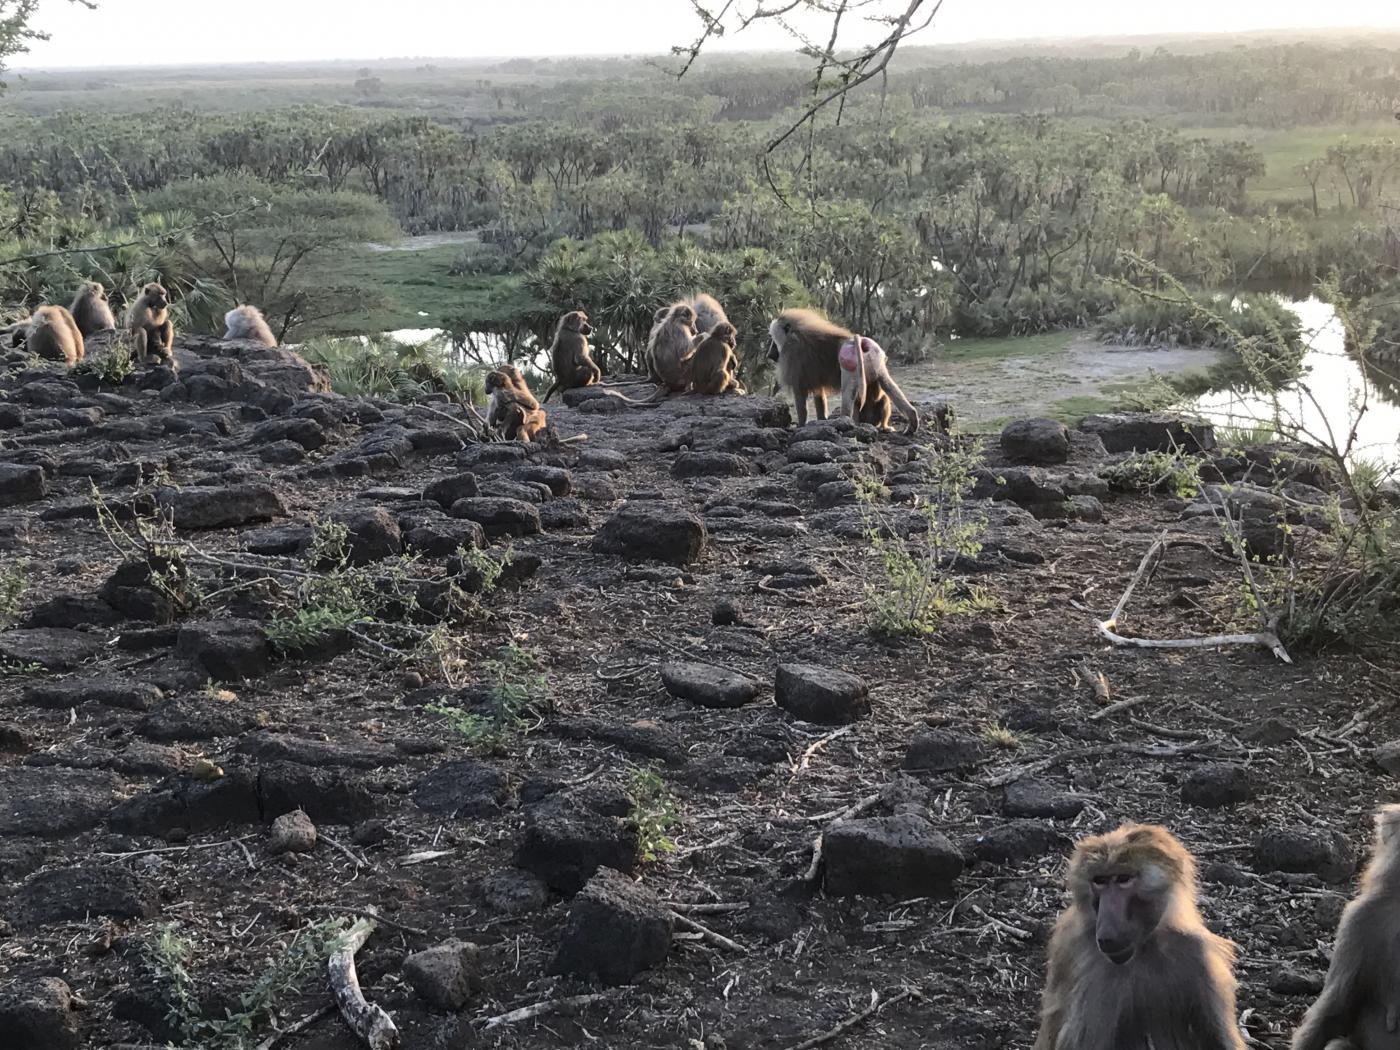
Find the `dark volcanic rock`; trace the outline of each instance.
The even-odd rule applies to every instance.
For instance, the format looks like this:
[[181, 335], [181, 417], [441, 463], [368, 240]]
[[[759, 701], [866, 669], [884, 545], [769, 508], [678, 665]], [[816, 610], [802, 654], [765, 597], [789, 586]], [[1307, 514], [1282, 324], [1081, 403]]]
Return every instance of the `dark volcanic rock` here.
[[410, 955], [403, 962], [403, 975], [417, 993], [435, 1010], [458, 1011], [464, 1008], [480, 984], [478, 949], [476, 945], [456, 939]]
[[486, 532], [478, 522], [464, 519], [445, 519], [418, 525], [404, 534], [404, 542], [407, 547], [429, 557], [447, 557], [455, 554], [459, 548], [470, 550], [484, 548], [487, 544]]
[[346, 548], [350, 564], [361, 566], [400, 554], [403, 546], [399, 525], [391, 513], [383, 507], [339, 509], [330, 513], [329, 520], [347, 528]]
[[450, 513], [453, 517], [470, 520], [480, 524], [488, 537], [534, 535], [542, 530], [538, 508], [532, 504], [521, 500], [501, 497], [473, 497], [460, 499], [451, 505]]
[[566, 469], [544, 465], [525, 465], [512, 471], [512, 478], [518, 482], [543, 485], [548, 488], [552, 496], [557, 498], [569, 496], [573, 490], [572, 476]]
[[902, 814], [894, 816], [845, 821], [828, 829], [823, 836], [826, 891], [836, 895], [891, 896], [901, 898], [948, 895], [964, 867], [964, 857], [950, 840], [919, 815]]
[[10, 463], [0, 463], [0, 506], [8, 506], [42, 499], [48, 493], [47, 484], [43, 469], [39, 466]]
[[268, 817], [301, 808], [317, 823], [353, 825], [374, 815], [375, 802], [359, 775], [342, 771], [304, 766], [289, 762], [276, 762], [263, 765], [258, 773], [257, 786], [263, 814]]
[[515, 853], [515, 864], [539, 877], [552, 888], [566, 894], [577, 893], [601, 866], [631, 874], [639, 862], [637, 829], [631, 823], [591, 805], [592, 799], [581, 793], [552, 795], [526, 810], [523, 832]]
[[137, 711], [147, 711], [163, 697], [156, 685], [114, 676], [35, 683], [24, 691], [23, 702], [32, 706], [50, 709], [67, 709], [89, 703]]
[[483, 903], [492, 910], [507, 914], [521, 914], [541, 909], [548, 904], [550, 895], [547, 885], [539, 878], [531, 873], [514, 868], [503, 868], [488, 874], [481, 882], [480, 890]]
[[594, 979], [605, 985], [624, 984], [634, 979], [638, 974], [663, 962], [670, 949], [674, 920], [672, 914], [650, 890], [609, 869], [601, 869], [588, 883], [572, 902], [559, 950], [550, 968], [550, 973], [567, 974]]
[[102, 648], [102, 638], [86, 633], [62, 628], [33, 628], [0, 632], [0, 661], [25, 668], [35, 664], [49, 671], [64, 671], [72, 669], [97, 654]]
[[119, 778], [104, 772], [21, 766], [0, 769], [0, 836], [17, 835], [51, 836], [72, 834], [93, 827], [101, 821], [121, 798]]
[[158, 504], [172, 515], [174, 525], [178, 528], [195, 530], [224, 528], [265, 521], [286, 514], [286, 510], [276, 492], [267, 485], [249, 483], [222, 487], [164, 488], [158, 494]]
[[324, 446], [329, 440], [322, 426], [314, 420], [307, 418], [275, 418], [256, 425], [249, 435], [249, 442], [267, 444], [287, 441], [294, 442], [306, 451], [314, 451]]
[[250, 756], [261, 762], [288, 761], [303, 765], [370, 769], [393, 764], [399, 759], [395, 749], [358, 738], [346, 740], [328, 740], [270, 731], [261, 731], [245, 736], [238, 744], [236, 753]]
[[934, 729], [917, 733], [909, 742], [903, 765], [904, 769], [937, 772], [949, 772], [975, 765], [983, 760], [986, 746], [979, 739], [943, 729]]
[[671, 695], [705, 707], [718, 708], [734, 708], [744, 705], [756, 697], [759, 689], [754, 681], [736, 672], [708, 664], [685, 662], [672, 662], [662, 666], [660, 672], [663, 684]]
[[867, 685], [862, 679], [837, 669], [811, 664], [781, 664], [777, 669], [775, 695], [777, 704], [799, 719], [814, 723], [839, 725], [857, 721], [870, 716], [870, 707]]
[[1207, 808], [1218, 808], [1241, 803], [1253, 798], [1254, 790], [1248, 770], [1243, 766], [1231, 764], [1214, 764], [1195, 769], [1183, 780], [1181, 790], [1182, 799], [1186, 804]]
[[172, 776], [153, 789], [135, 796], [114, 809], [109, 819], [111, 829], [133, 834], [165, 836], [175, 829], [196, 833], [229, 824], [251, 824], [261, 822], [262, 816], [257, 780], [249, 770], [235, 767], [229, 769], [226, 775], [209, 781], [197, 780], [185, 775]]
[[1252, 862], [1256, 870], [1316, 874], [1329, 882], [1341, 882], [1350, 877], [1355, 869], [1355, 856], [1347, 839], [1339, 832], [1314, 829], [1295, 829], [1271, 828], [1262, 832], [1255, 841]]
[[432, 813], [454, 819], [469, 816], [485, 816], [498, 813], [509, 794], [507, 777], [493, 766], [470, 759], [444, 763], [419, 779], [413, 790], [413, 800], [421, 808]]
[[122, 615], [104, 600], [79, 595], [59, 594], [36, 606], [23, 622], [24, 627], [53, 627], [72, 628], [78, 626], [110, 626], [121, 621]]
[[1059, 791], [1050, 784], [1032, 779], [1023, 779], [1006, 786], [1003, 804], [1003, 813], [1009, 817], [1052, 818], [1066, 820], [1076, 817], [1085, 808], [1086, 800], [1076, 795]]
[[745, 476], [753, 473], [753, 467], [749, 459], [734, 454], [718, 452], [684, 452], [677, 457], [672, 468], [672, 475], [677, 478], [708, 476]]
[[155, 912], [149, 892], [130, 871], [119, 865], [94, 863], [72, 867], [53, 869], [36, 874], [27, 879], [10, 899], [8, 912], [10, 920], [16, 927], [26, 930], [58, 922], [104, 916], [119, 920], [151, 917]]
[[1069, 840], [1052, 826], [1035, 820], [1015, 820], [973, 837], [967, 844], [969, 853], [980, 861], [994, 863], [1015, 863], [1062, 851], [1068, 846]]
[[37, 979], [15, 980], [0, 987], [0, 1033], [4, 1033], [6, 1050], [76, 1050], [80, 1045], [78, 1021], [69, 986], [61, 979], [54, 977], [42, 977]]
[[1111, 414], [1086, 416], [1080, 424], [1079, 430], [1098, 436], [1109, 453], [1136, 451], [1156, 451], [1169, 452], [1176, 448], [1187, 453], [1208, 452], [1217, 447], [1213, 427], [1208, 423], [1160, 413], [1145, 414]]
[[599, 553], [616, 555], [631, 560], [653, 560], [675, 565], [685, 565], [696, 561], [704, 552], [707, 542], [707, 534], [703, 521], [689, 512], [657, 503], [634, 501], [623, 505], [599, 530], [592, 548]]
[[257, 677], [267, 671], [272, 649], [259, 623], [243, 620], [217, 620], [181, 625], [176, 644], [176, 655], [190, 661], [216, 681], [235, 681]]
[[168, 701], [158, 706], [137, 723], [137, 731], [148, 739], [159, 742], [205, 741], [220, 737], [237, 735], [252, 726], [251, 716], [226, 706], [215, 707], [207, 702], [177, 700]]
[[1064, 425], [1055, 420], [1041, 418], [1015, 421], [1007, 425], [1001, 432], [1000, 441], [1002, 451], [1014, 461], [1033, 464], [1056, 464], [1066, 462], [1069, 457], [1070, 445], [1068, 431]]

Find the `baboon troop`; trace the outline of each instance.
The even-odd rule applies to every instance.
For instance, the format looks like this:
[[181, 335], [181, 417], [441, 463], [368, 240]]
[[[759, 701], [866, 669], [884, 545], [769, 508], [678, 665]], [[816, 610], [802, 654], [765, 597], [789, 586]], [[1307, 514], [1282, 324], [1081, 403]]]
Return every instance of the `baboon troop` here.
[[488, 395], [487, 424], [499, 429], [505, 440], [533, 441], [546, 425], [546, 414], [530, 390], [519, 368], [510, 363], [488, 373], [485, 379], [485, 388]]
[[62, 362], [71, 367], [83, 359], [85, 355], [84, 337], [71, 312], [62, 306], [46, 305], [35, 309], [26, 326], [16, 330], [14, 341], [17, 346], [22, 339], [28, 352], [44, 359]]
[[602, 371], [592, 359], [587, 338], [593, 331], [586, 313], [579, 310], [564, 314], [558, 322], [550, 353], [555, 378], [541, 400], [546, 401], [555, 392], [598, 384]]
[[227, 340], [248, 340], [258, 342], [269, 347], [276, 347], [278, 343], [263, 314], [257, 307], [241, 303], [224, 315], [226, 328], [223, 338]]
[[1161, 1050], [1244, 1050], [1235, 1015], [1235, 946], [1206, 929], [1196, 906], [1195, 860], [1180, 842], [1160, 826], [1127, 824], [1110, 833], [1084, 839], [1073, 849], [1068, 872], [1069, 906], [1060, 914], [1050, 940], [1040, 1028], [1034, 1050], [1125, 1050], [1152, 1047]]
[[100, 282], [90, 281], [84, 283], [77, 291], [69, 309], [80, 331], [85, 338], [101, 331], [116, 329], [115, 319], [110, 307], [105, 287]]
[[169, 366], [175, 367], [173, 352], [173, 325], [168, 316], [169, 298], [166, 290], [160, 283], [152, 282], [146, 284], [128, 311], [127, 328], [132, 335], [134, 356], [138, 364], [145, 364], [150, 356], [162, 357]]

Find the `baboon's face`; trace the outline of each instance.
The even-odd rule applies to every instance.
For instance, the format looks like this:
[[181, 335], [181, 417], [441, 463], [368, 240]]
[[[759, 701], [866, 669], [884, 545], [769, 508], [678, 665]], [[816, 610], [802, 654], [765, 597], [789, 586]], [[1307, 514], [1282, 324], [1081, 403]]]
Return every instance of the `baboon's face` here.
[[783, 344], [790, 335], [789, 326], [784, 322], [777, 322], [770, 330], [770, 343], [767, 358], [773, 362], [779, 361]]
[[579, 311], [574, 311], [567, 316], [565, 324], [567, 328], [581, 335], [586, 336], [591, 335], [593, 330], [588, 320], [586, 313]]
[[732, 324], [724, 323], [719, 323], [711, 333], [713, 337], [727, 343], [731, 349], [735, 347], [737, 343], [737, 331]]
[[166, 309], [169, 304], [166, 290], [160, 284], [148, 284], [144, 290], [144, 294], [150, 307], [157, 311]]
[[107, 301], [107, 294], [104, 287], [99, 283], [92, 282], [88, 284], [88, 291], [92, 297], [100, 301]]
[[676, 308], [673, 316], [680, 324], [693, 326], [696, 321], [696, 315], [692, 308], [688, 306], [682, 306]]
[[507, 379], [503, 372], [497, 371], [491, 371], [486, 376], [484, 380], [484, 388], [487, 394], [491, 394], [503, 388], [507, 385]]

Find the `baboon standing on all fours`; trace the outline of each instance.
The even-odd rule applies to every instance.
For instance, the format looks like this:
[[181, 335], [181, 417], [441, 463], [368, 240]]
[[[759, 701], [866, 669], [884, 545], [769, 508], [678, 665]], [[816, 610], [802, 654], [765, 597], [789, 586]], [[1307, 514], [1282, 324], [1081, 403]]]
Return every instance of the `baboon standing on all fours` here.
[[1235, 1014], [1235, 946], [1206, 929], [1196, 906], [1195, 860], [1182, 844], [1161, 826], [1127, 824], [1108, 834], [1080, 840], [1071, 856], [1067, 881], [1071, 902], [1058, 918], [1050, 941], [1040, 1028], [1034, 1050], [1245, 1050]]
[[1291, 1050], [1400, 1050], [1400, 804], [1382, 806], [1376, 813], [1372, 858], [1360, 881], [1360, 893], [1346, 906], [1338, 926], [1334, 948], [1322, 993], [1308, 1011], [1293, 1037]]
[[559, 320], [550, 352], [555, 377], [541, 400], [546, 401], [557, 390], [566, 390], [596, 384], [601, 378], [601, 370], [592, 358], [587, 338], [593, 331], [586, 313], [580, 310], [564, 314]]
[[70, 312], [62, 306], [46, 305], [36, 309], [30, 319], [27, 328], [16, 329], [15, 339], [17, 345], [22, 334], [27, 351], [44, 359], [64, 362], [71, 367], [85, 357], [85, 345], [83, 335]]
[[160, 283], [152, 282], [144, 286], [140, 295], [128, 310], [127, 327], [132, 335], [135, 360], [140, 364], [145, 364], [150, 353], [164, 358], [172, 368], [176, 366], [173, 356], [173, 325], [168, 316], [169, 298], [166, 290]]
[[85, 338], [103, 330], [114, 330], [117, 326], [110, 306], [105, 288], [100, 282], [90, 281], [84, 283], [77, 291], [69, 309], [79, 330]]

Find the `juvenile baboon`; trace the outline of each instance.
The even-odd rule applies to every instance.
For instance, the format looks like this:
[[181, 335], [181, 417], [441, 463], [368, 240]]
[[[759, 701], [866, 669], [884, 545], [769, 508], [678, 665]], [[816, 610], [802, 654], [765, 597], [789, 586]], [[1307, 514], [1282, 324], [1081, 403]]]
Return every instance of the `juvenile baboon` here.
[[97, 332], [116, 329], [115, 319], [110, 307], [105, 287], [100, 282], [90, 281], [84, 283], [77, 291], [69, 309], [80, 332], [86, 338]]
[[546, 414], [530, 390], [519, 368], [514, 365], [506, 364], [486, 375], [485, 388], [490, 400], [487, 411], [487, 423], [501, 430], [502, 436], [508, 440], [532, 441], [546, 426]]
[[1067, 880], [1071, 901], [1057, 921], [1048, 947], [1048, 971], [1035, 1050], [1241, 1050], [1245, 1045], [1235, 1022], [1235, 946], [1206, 929], [1197, 910], [1194, 859], [1178, 840], [1159, 826], [1126, 824], [1111, 833], [1079, 841], [1070, 860]]
[[273, 347], [277, 346], [277, 341], [259, 308], [251, 305], [239, 304], [225, 315], [226, 330], [223, 337], [226, 340], [240, 339], [259, 342], [266, 346]]
[[653, 328], [647, 351], [650, 373], [671, 393], [685, 390], [688, 380], [687, 361], [693, 351], [696, 335], [695, 322], [697, 313], [688, 303], [680, 302], [670, 307], [664, 320]]
[[144, 286], [140, 295], [133, 303], [128, 312], [127, 327], [132, 334], [134, 355], [138, 363], [145, 364], [150, 354], [165, 358], [170, 367], [176, 367], [173, 355], [173, 325], [168, 317], [169, 299], [166, 289], [159, 283], [151, 282]]
[[897, 405], [906, 421], [906, 432], [911, 435], [917, 431], [920, 421], [919, 414], [889, 374], [887, 356], [878, 343], [868, 337], [860, 336], [842, 346], [840, 360], [842, 371], [842, 412], [859, 422], [873, 424], [883, 431], [890, 431], [892, 408]]
[[601, 379], [601, 370], [592, 359], [587, 338], [593, 330], [584, 311], [573, 311], [563, 315], [558, 323], [550, 353], [554, 372], [554, 379], [542, 400], [547, 401], [556, 390], [565, 390], [592, 385]]
[[84, 358], [85, 348], [83, 335], [70, 312], [61, 306], [45, 305], [35, 310], [28, 323], [24, 341], [28, 352], [45, 359], [64, 362], [71, 367]]
[[1400, 964], [1400, 848], [1400, 804], [1383, 805], [1375, 814], [1373, 854], [1360, 882], [1360, 892], [1343, 910], [1323, 991], [1305, 1015], [1292, 1040], [1292, 1050], [1396, 1050], [1400, 1045], [1400, 986], [1397, 982]]
[[738, 361], [735, 352], [738, 331], [728, 322], [719, 322], [707, 333], [696, 337], [694, 350], [688, 362], [691, 389], [696, 393], [709, 394], [722, 394], [732, 390], [740, 394], [746, 393], [737, 379]]

